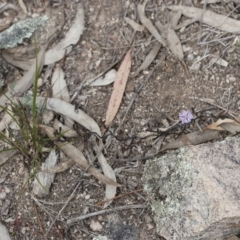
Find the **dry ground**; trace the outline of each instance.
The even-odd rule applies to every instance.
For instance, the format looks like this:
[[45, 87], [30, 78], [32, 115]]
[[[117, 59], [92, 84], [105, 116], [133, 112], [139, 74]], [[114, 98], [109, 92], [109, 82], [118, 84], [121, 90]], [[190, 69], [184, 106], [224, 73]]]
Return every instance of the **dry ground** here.
[[[153, 63], [137, 77], [129, 81], [123, 99], [121, 107], [114, 122], [113, 129], [117, 128], [121, 122], [132, 97], [137, 88], [148, 76], [156, 64], [160, 60], [159, 64], [138, 95], [118, 135], [118, 139], [113, 139], [112, 143], [106, 154], [106, 158], [114, 169], [118, 169], [117, 180], [125, 186], [118, 190], [118, 194], [127, 193], [122, 197], [113, 201], [111, 208], [131, 204], [147, 204], [147, 197], [142, 191], [126, 194], [132, 191], [142, 189], [141, 175], [145, 161], [133, 161], [121, 162], [116, 159], [147, 155], [156, 153], [156, 146], [152, 146], [152, 141], [119, 141], [130, 134], [134, 135], [140, 132], [149, 131], [155, 131], [162, 126], [163, 116], [167, 117], [169, 124], [177, 120], [179, 112], [184, 109], [192, 109], [196, 110], [206, 109], [211, 106], [192, 98], [207, 98], [214, 99], [216, 103], [231, 110], [239, 115], [240, 109], [239, 60], [238, 47], [234, 43], [237, 35], [223, 33], [219, 31], [214, 31], [207, 26], [195, 22], [181, 31], [176, 31], [184, 49], [184, 60], [189, 70], [188, 74], [182, 63], [166, 48], [162, 47]], [[146, 29], [142, 32], [134, 33], [133, 29], [125, 23], [124, 17], [127, 16], [138, 21], [136, 10], [137, 1], [131, 0], [89, 0], [82, 1], [85, 11], [86, 28], [79, 42], [66, 58], [63, 66], [69, 90], [71, 95], [82, 81], [103, 72], [129, 49], [131, 41], [134, 36], [132, 51], [132, 71], [136, 70], [153, 46], [154, 40]], [[82, 170], [75, 166], [62, 173], [57, 174], [51, 190], [51, 194], [40, 201], [42, 207], [38, 206], [31, 196], [31, 184], [22, 190], [22, 185], [25, 178], [26, 170], [23, 163], [23, 157], [17, 154], [0, 168], [0, 177], [6, 175], [0, 186], [0, 196], [1, 218], [6, 224], [11, 234], [13, 239], [43, 239], [43, 232], [47, 231], [52, 222], [71, 194]], [[118, 218], [105, 214], [84, 220], [70, 227], [66, 226], [66, 220], [72, 217], [101, 210], [95, 203], [102, 201], [104, 197], [104, 185], [85, 173], [81, 179], [81, 184], [49, 232], [47, 239], [92, 239], [97, 235], [111, 235], [114, 240], [121, 239], [162, 239], [155, 234], [153, 218], [150, 209], [132, 209], [115, 212]], [[102, 87], [87, 87], [82, 90], [76, 101], [81, 109], [91, 116], [103, 129], [107, 106], [113, 87], [110, 85]], [[63, 16], [58, 23], [64, 26], [58, 37], [63, 37], [75, 16], [76, 5], [78, 1], [70, 0], [58, 6], [49, 5], [41, 11], [39, 7], [25, 1], [32, 13], [49, 12], [54, 19], [61, 12]], [[149, 0], [146, 10], [146, 15], [153, 21], [159, 18], [165, 25], [169, 22], [170, 11], [164, 8], [164, 2], [155, 0]], [[235, 5], [231, 2], [208, 5], [207, 8], [221, 14], [228, 15]], [[87, 142], [90, 134], [81, 130], [82, 135], [75, 142], [76, 146], [84, 145], [85, 149], [91, 152], [91, 143]], [[217, 64], [210, 65], [210, 58], [214, 54], [224, 59], [229, 63], [227, 67], [223, 67]], [[102, 230], [98, 232], [91, 230], [90, 225], [92, 220], [98, 221], [102, 226]], [[190, 6], [203, 7], [198, 1], [183, 0], [181, 4]], [[50, 83], [46, 82], [44, 86], [39, 90], [39, 94], [43, 95], [50, 91]], [[5, 76], [7, 82], [12, 81], [13, 76], [18, 76], [22, 73], [17, 70]], [[237, 9], [232, 12], [231, 16], [240, 20], [239, 13]], [[179, 1], [165, 1], [169, 4], [179, 4]], [[204, 37], [200, 37], [200, 30], [206, 30]], [[113, 67], [118, 70], [119, 63]], [[114, 232], [114, 225], [119, 231]], [[65, 157], [61, 155], [61, 161]]]

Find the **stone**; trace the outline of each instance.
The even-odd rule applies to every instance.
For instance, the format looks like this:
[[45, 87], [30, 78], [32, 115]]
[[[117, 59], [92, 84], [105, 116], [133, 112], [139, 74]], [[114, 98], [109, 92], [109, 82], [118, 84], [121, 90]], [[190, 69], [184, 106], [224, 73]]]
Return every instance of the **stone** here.
[[184, 147], [177, 150], [171, 151], [163, 156], [146, 162], [142, 179], [145, 191], [149, 196], [151, 207], [155, 215], [154, 219], [157, 233], [167, 240], [175, 240], [179, 239], [188, 240], [222, 240], [237, 234], [240, 232], [240, 182], [239, 178], [240, 168], [240, 138], [226, 138], [224, 141]]

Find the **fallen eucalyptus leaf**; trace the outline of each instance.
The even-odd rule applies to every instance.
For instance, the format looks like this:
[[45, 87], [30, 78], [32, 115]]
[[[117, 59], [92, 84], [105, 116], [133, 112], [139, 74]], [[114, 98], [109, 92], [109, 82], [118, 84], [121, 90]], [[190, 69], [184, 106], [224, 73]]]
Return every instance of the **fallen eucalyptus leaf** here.
[[85, 86], [87, 85], [94, 86], [105, 86], [110, 84], [114, 82], [116, 78], [117, 73], [115, 69], [112, 69], [106, 73], [104, 78], [101, 77], [95, 80], [94, 82], [90, 81], [86, 81]]
[[146, 57], [145, 59], [141, 65], [130, 77], [133, 78], [139, 75], [140, 72], [143, 71], [148, 68], [153, 61], [157, 55], [161, 47], [161, 44], [158, 42], [156, 42], [153, 47], [152, 49]]
[[9, 63], [14, 66], [24, 70], [29, 70], [32, 64], [32, 62], [24, 61], [15, 60], [13, 57], [13, 55], [9, 54], [10, 53], [5, 50], [3, 50], [2, 53], [3, 58]]
[[[14, 94], [21, 94], [23, 93], [31, 87], [33, 83], [36, 71], [36, 59], [35, 59], [31, 67], [27, 73], [19, 80], [18, 80], [13, 88], [0, 97], [0, 112], [3, 111], [4, 108], [3, 107], [8, 100], [9, 99], [11, 99]], [[43, 68], [43, 64], [45, 53], [45, 48], [41, 48], [38, 54], [38, 60], [37, 58], [38, 68], [38, 72], [41, 72], [42, 66]]]
[[131, 64], [131, 50], [129, 50], [126, 54], [126, 55], [123, 61], [122, 62], [120, 67], [117, 73], [116, 79], [114, 83], [114, 87], [109, 103], [106, 114], [106, 120], [105, 125], [108, 126], [109, 126], [115, 117], [120, 106], [125, 89], [128, 77], [130, 72]]
[[[101, 167], [103, 171], [104, 175], [111, 179], [115, 182], [116, 182], [116, 177], [114, 172], [112, 168], [107, 162], [104, 156], [100, 150], [95, 139], [94, 148], [94, 149], [97, 155], [99, 163], [101, 164]], [[105, 208], [109, 206], [112, 202], [113, 201], [109, 199], [113, 199], [115, 197], [117, 188], [115, 188], [117, 187], [112, 185], [106, 184], [105, 196], [105, 200], [110, 200], [105, 202], [103, 208]]]
[[[64, 154], [70, 158], [79, 166], [84, 170], [85, 170], [92, 175], [102, 182], [106, 184], [110, 184], [111, 185], [120, 187], [121, 185], [104, 175], [97, 169], [95, 167], [91, 166], [89, 166], [89, 164], [84, 156], [81, 151], [69, 143], [67, 142], [54, 141], [54, 142], [64, 153]], [[55, 138], [54, 133], [54, 129], [50, 127], [44, 125], [40, 125], [40, 128], [47, 134], [49, 138]]]
[[223, 31], [232, 33], [236, 33], [240, 31], [240, 21], [227, 17], [224, 15], [217, 14], [211, 11], [207, 10], [203, 12], [203, 9], [193, 7], [189, 7], [181, 5], [176, 5], [172, 6], [168, 6], [168, 8], [174, 11], [181, 11], [184, 16], [195, 19], [201, 22]]
[[139, 31], [141, 32], [146, 28], [144, 26], [137, 23], [133, 20], [127, 17], [124, 18], [124, 19], [126, 23], [128, 23], [135, 31]]
[[82, 35], [84, 28], [84, 12], [82, 4], [78, 4], [76, 16], [73, 24], [69, 30], [64, 38], [52, 48], [47, 51], [46, 53], [45, 60], [44, 64], [47, 65], [54, 63], [60, 60], [67, 54], [72, 50], [72, 45], [75, 45], [79, 40], [81, 35]]
[[139, 16], [139, 18], [141, 22], [148, 30], [159, 42], [160, 43], [164, 46], [166, 46], [166, 42], [165, 41], [162, 37], [158, 32], [154, 25], [152, 23], [145, 15], [145, 7], [148, 0], [146, 0], [142, 3], [144, 4], [138, 4], [137, 8]]

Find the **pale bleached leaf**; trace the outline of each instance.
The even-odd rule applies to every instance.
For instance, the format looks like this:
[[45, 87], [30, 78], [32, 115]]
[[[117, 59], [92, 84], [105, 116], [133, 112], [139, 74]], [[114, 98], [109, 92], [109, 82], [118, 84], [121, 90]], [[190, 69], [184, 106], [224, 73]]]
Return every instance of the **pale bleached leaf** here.
[[5, 50], [3, 50], [2, 53], [3, 58], [9, 63], [14, 66], [24, 70], [29, 70], [31, 66], [32, 62], [30, 61], [22, 61], [16, 60], [13, 58], [13, 54], [8, 54], [10, 53]]
[[[78, 123], [87, 129], [92, 132], [94, 132], [100, 136], [101, 136], [101, 132], [99, 127], [98, 125], [91, 117], [81, 110], [75, 111], [75, 106], [69, 103], [67, 103], [61, 100], [53, 98], [49, 98], [37, 97], [36, 102], [37, 100], [37, 104], [40, 109], [44, 107], [57, 113], [62, 114], [62, 115], [70, 118]], [[28, 100], [32, 102], [32, 99]]]
[[[61, 67], [59, 66], [57, 66], [54, 71], [53, 74], [51, 81], [52, 88], [52, 92], [53, 98], [56, 98], [65, 101], [65, 102], [70, 103], [70, 96], [67, 87], [66, 81], [64, 77], [64, 73]], [[64, 117], [65, 123], [66, 126], [72, 129], [73, 129], [73, 125], [75, 123], [70, 119], [66, 117]]]
[[133, 78], [139, 75], [140, 72], [143, 71], [148, 68], [153, 61], [157, 55], [161, 47], [161, 44], [158, 42], [156, 42], [153, 47], [152, 49], [146, 57], [142, 64], [141, 65], [131, 76], [131, 78]]
[[6, 127], [7, 125], [8, 127], [8, 123], [9, 125], [12, 121], [13, 120], [11, 115], [13, 115], [12, 108], [9, 104], [9, 106], [7, 108], [3, 117], [1, 120], [0, 125], [0, 132], [2, 132]]
[[0, 152], [0, 165], [4, 164], [4, 163], [17, 153], [17, 150], [13, 149], [13, 150], [4, 151]]
[[220, 65], [224, 67], [227, 67], [228, 66], [228, 62], [223, 59], [219, 57], [212, 57], [210, 61], [210, 65], [216, 64]]
[[84, 10], [82, 4], [78, 4], [76, 16], [73, 24], [69, 30], [66, 34], [66, 36], [58, 43], [46, 52], [45, 61], [44, 65], [48, 65], [56, 62], [60, 60], [67, 54], [72, 50], [72, 45], [76, 44], [79, 40], [81, 35], [82, 35], [84, 28]]
[[211, 26], [223, 31], [233, 33], [240, 32], [240, 21], [231, 18], [226, 16], [226, 15], [217, 14], [209, 10], [205, 10], [203, 13], [203, 9], [198, 8], [194, 7], [189, 7], [181, 5], [176, 5], [172, 6], [168, 6], [168, 8], [174, 11], [181, 11], [184, 16], [195, 19], [203, 23]]
[[127, 17], [124, 18], [124, 19], [126, 23], [128, 23], [135, 31], [139, 31], [141, 32], [146, 28], [144, 26], [137, 23], [133, 20]]
[[[19, 80], [18, 80], [13, 88], [0, 97], [0, 106], [4, 106], [8, 99], [11, 99], [12, 95], [23, 93], [29, 89], [32, 85], [34, 81], [35, 77], [35, 74], [37, 70], [36, 67], [36, 61], [35, 59], [31, 67], [27, 73]], [[40, 73], [43, 66], [43, 64], [45, 53], [45, 48], [41, 48], [38, 54], [38, 70]], [[0, 112], [3, 111], [3, 107], [0, 107]]]
[[148, 0], [146, 0], [142, 3], [144, 4], [138, 4], [137, 8], [139, 16], [139, 18], [141, 22], [155, 38], [164, 46], [166, 46], [166, 43], [162, 36], [161, 36], [156, 28], [153, 24], [145, 15], [145, 7]]
[[126, 55], [123, 61], [122, 62], [120, 67], [117, 73], [116, 79], [114, 83], [114, 88], [111, 96], [106, 114], [106, 120], [105, 125], [108, 126], [109, 126], [115, 117], [117, 113], [120, 106], [125, 89], [128, 77], [130, 72], [131, 64], [131, 50], [129, 50], [126, 54]]
[[110, 84], [114, 82], [116, 78], [117, 73], [115, 69], [113, 69], [109, 71], [105, 74], [104, 78], [101, 77], [96, 80], [93, 82], [89, 84], [88, 83], [87, 81], [85, 84], [85, 85], [96, 86], [105, 86]]
[[9, 233], [6, 227], [5, 228], [5, 224], [4, 226], [0, 221], [0, 240], [9, 240], [13, 239], [11, 238]]
[[[121, 185], [104, 175], [96, 168], [92, 166], [91, 165], [90, 167], [88, 162], [80, 150], [71, 144], [67, 142], [54, 141], [54, 142], [64, 153], [67, 156], [71, 159], [79, 166], [84, 170], [85, 170], [92, 175], [102, 182], [106, 184], [109, 184], [115, 186], [121, 186]], [[48, 137], [53, 139], [55, 138], [54, 133], [54, 129], [50, 127], [44, 125], [40, 125], [40, 127], [48, 136]]]
[[[106, 160], [106, 159], [100, 150], [98, 145], [97, 144], [95, 140], [94, 149], [97, 155], [99, 163], [100, 163], [102, 170], [105, 176], [106, 176], [111, 179], [115, 182], [116, 182], [116, 177], [114, 172], [112, 168], [108, 163]], [[112, 202], [113, 201], [109, 199], [113, 199], [115, 197], [117, 188], [115, 188], [117, 187], [112, 185], [106, 184], [105, 196], [105, 200], [110, 200], [105, 202], [103, 208], [105, 208], [111, 204]]]

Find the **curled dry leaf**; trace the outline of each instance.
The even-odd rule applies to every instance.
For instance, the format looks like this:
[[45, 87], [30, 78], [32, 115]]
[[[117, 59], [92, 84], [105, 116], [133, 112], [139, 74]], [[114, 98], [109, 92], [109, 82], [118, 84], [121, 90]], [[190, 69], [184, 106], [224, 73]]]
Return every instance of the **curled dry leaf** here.
[[[240, 130], [240, 124], [234, 120], [233, 119], [229, 119], [225, 118], [227, 119], [219, 119], [215, 122], [207, 126], [205, 129], [208, 129], [220, 131], [228, 131], [229, 128], [230, 132], [231, 132], [230, 127], [230, 125], [233, 125], [232, 128], [233, 130], [233, 127], [234, 127], [235, 131], [239, 132]], [[224, 126], [225, 123], [225, 128]], [[227, 127], [228, 129], [226, 129]], [[235, 125], [235, 128], [234, 126]]]
[[[97, 146], [96, 140], [94, 144], [94, 149], [97, 155], [99, 163], [101, 164], [101, 168], [102, 168], [104, 175], [111, 179], [115, 182], [116, 182], [116, 177], [114, 172], [112, 168], [107, 162], [104, 156], [100, 150], [98, 144]], [[115, 197], [117, 188], [115, 188], [117, 187], [112, 185], [106, 184], [105, 197], [106, 200], [110, 200], [105, 202], [103, 208], [105, 208], [111, 204], [112, 202], [113, 201], [108, 199], [112, 199]]]
[[158, 42], [156, 42], [153, 47], [153, 48], [146, 57], [144, 61], [141, 65], [136, 71], [136, 72], [131, 75], [131, 78], [133, 78], [139, 75], [140, 72], [143, 71], [150, 66], [150, 65], [153, 61], [157, 55], [161, 47], [161, 44]]
[[128, 77], [130, 72], [131, 64], [131, 50], [129, 50], [126, 54], [126, 55], [117, 73], [116, 79], [114, 83], [114, 88], [111, 96], [106, 114], [106, 120], [105, 125], [108, 126], [109, 126], [115, 117], [120, 106], [125, 89]]
[[24, 70], [29, 70], [31, 66], [32, 62], [28, 61], [22, 61], [16, 60], [14, 59], [12, 54], [8, 54], [10, 53], [5, 50], [3, 50], [2, 53], [3, 58], [9, 63], [14, 66]]
[[[19, 80], [17, 82], [11, 91], [10, 90], [0, 97], [0, 106], [4, 106], [8, 99], [9, 99], [15, 94], [23, 93], [31, 87], [33, 83], [35, 75], [36, 69], [36, 61], [35, 59], [31, 67], [27, 73]], [[38, 54], [38, 70], [40, 73], [43, 66], [43, 64], [45, 53], [45, 48], [41, 48]], [[0, 112], [4, 110], [2, 109], [4, 108], [0, 107]]]
[[[36, 101], [39, 108], [41, 109], [44, 107], [48, 109], [68, 117], [77, 122], [84, 127], [90, 131], [96, 133], [100, 136], [101, 136], [101, 132], [99, 127], [97, 123], [88, 115], [86, 113], [79, 109], [76, 113], [75, 108], [72, 104], [70, 104], [65, 102], [61, 100], [53, 98], [49, 98], [37, 97]], [[32, 99], [30, 98], [29, 100], [31, 104]]]
[[[92, 175], [102, 182], [109, 185], [118, 186], [122, 186], [111, 179], [106, 176], [105, 176], [97, 169], [95, 167], [89, 166], [88, 162], [80, 150], [75, 147], [74, 146], [67, 142], [54, 141], [54, 142], [64, 153], [64, 154], [70, 158], [79, 166], [84, 170], [85, 170]], [[50, 127], [44, 125], [40, 125], [40, 128], [47, 134], [49, 138], [55, 138], [54, 133], [54, 129]]]
[[127, 23], [136, 31], [140, 31], [140, 32], [144, 30], [146, 28], [144, 26], [137, 23], [133, 20], [127, 17], [124, 18], [124, 19], [126, 23]]
[[55, 119], [53, 124], [53, 128], [57, 130], [58, 130], [60, 135], [68, 138], [77, 137], [79, 136], [77, 132], [74, 130], [64, 125], [56, 119]]
[[152, 23], [145, 15], [145, 7], [148, 0], [145, 0], [143, 4], [138, 4], [137, 8], [139, 16], [139, 18], [141, 22], [148, 30], [159, 42], [160, 43], [164, 46], [166, 46], [166, 42], [165, 41], [162, 37], [158, 32], [158, 31], [154, 25]]
[[73, 24], [69, 30], [66, 34], [65, 38], [64, 38], [56, 45], [52, 48], [47, 51], [46, 54], [45, 59], [45, 63], [43, 64], [48, 65], [54, 63], [60, 60], [67, 54], [72, 50], [72, 45], [76, 44], [79, 40], [81, 35], [82, 35], [84, 28], [84, 10], [82, 4], [78, 4], [78, 6], [76, 16]]
[[192, 7], [188, 7], [180, 5], [176, 5], [172, 6], [168, 6], [168, 8], [174, 11], [181, 11], [183, 15], [187, 17], [197, 19], [197, 20], [223, 31], [233, 33], [239, 32], [240, 30], [240, 21], [227, 17], [224, 15], [217, 14], [211, 11], [207, 10], [203, 12], [203, 9]]

